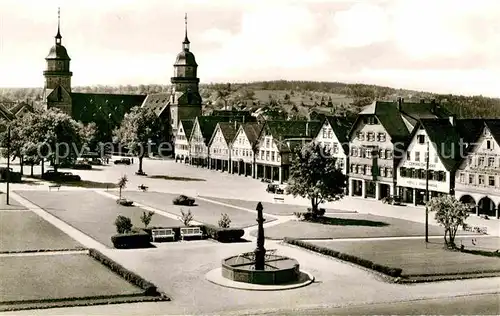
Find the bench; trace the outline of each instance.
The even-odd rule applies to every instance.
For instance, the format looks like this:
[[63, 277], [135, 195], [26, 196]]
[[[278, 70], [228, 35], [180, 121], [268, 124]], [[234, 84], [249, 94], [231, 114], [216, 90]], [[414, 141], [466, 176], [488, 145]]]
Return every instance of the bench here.
[[143, 191], [144, 192], [148, 190], [148, 187], [144, 185], [139, 185], [138, 188], [139, 189]]
[[158, 239], [163, 238], [175, 240], [175, 234], [173, 230], [174, 229], [152, 229], [151, 233], [152, 235], [152, 241], [155, 242], [157, 238]]
[[49, 190], [50, 192], [52, 188], [57, 188], [58, 192], [61, 186], [60, 184], [55, 184], [53, 185], [49, 185]]
[[198, 237], [202, 238], [203, 236], [203, 234], [200, 228], [198, 227], [191, 227], [187, 228], [181, 228], [180, 230], [181, 238], [183, 241], [185, 237]]
[[282, 196], [274, 196], [274, 202], [277, 203], [284, 203], [284, 197]]

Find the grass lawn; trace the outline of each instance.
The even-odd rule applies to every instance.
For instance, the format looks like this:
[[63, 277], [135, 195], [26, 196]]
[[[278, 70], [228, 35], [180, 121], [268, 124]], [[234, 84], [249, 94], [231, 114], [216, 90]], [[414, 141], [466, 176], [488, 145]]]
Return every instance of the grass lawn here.
[[117, 184], [116, 183], [106, 182], [98, 182], [86, 180], [83, 180], [79, 181], [63, 181], [61, 182], [57, 181], [54, 183], [61, 184], [61, 186], [77, 187], [88, 188], [93, 188], [106, 189], [106, 188], [110, 189], [117, 188]]
[[[266, 202], [261, 202], [264, 208], [263, 212], [265, 213], [284, 216], [291, 215], [295, 212], [304, 212], [307, 210], [307, 206], [296, 205], [286, 204], [277, 204]], [[214, 197], [209, 197], [201, 196], [204, 198], [244, 208], [255, 210], [258, 201], [251, 201], [235, 199], [230, 199]], [[355, 213], [352, 211], [346, 211], [330, 209], [326, 209], [326, 213]]]
[[29, 211], [12, 212], [0, 212], [0, 252], [13, 251], [19, 251], [48, 249], [52, 250], [63, 249], [71, 249], [83, 246], [57, 228], [34, 213]]
[[[370, 214], [361, 214], [357, 213], [349, 214], [339, 214], [331, 215], [325, 217], [329, 222], [329, 224], [318, 223], [302, 221], [290, 221], [270, 227], [265, 229], [266, 238], [275, 239], [281, 239], [288, 237], [299, 239], [323, 239], [346, 238], [388, 237], [421, 236], [425, 235], [425, 225], [420, 223], [396, 218], [378, 216]], [[439, 226], [429, 225], [429, 236], [439, 236], [444, 234], [444, 229]], [[255, 236], [256, 231], [250, 233]], [[470, 235], [470, 232], [464, 232]]]
[[10, 196], [9, 199], [9, 203], [7, 206], [6, 199], [6, 194], [3, 192], [1, 192], [0, 195], [0, 210], [26, 210], [27, 208], [22, 205]]
[[[56, 191], [52, 192], [44, 191], [18, 191], [17, 193], [50, 213], [103, 244], [113, 248], [110, 238], [116, 233], [116, 228], [114, 224], [115, 219], [119, 215], [130, 217], [134, 226], [144, 227], [140, 220], [143, 210], [137, 207], [127, 207], [116, 204], [115, 200], [92, 191], [86, 190], [84, 191]], [[178, 226], [180, 221], [155, 214], [152, 219], [150, 226]]]
[[[190, 209], [195, 218], [193, 220], [208, 224], [217, 225], [221, 215], [221, 213], [227, 213], [231, 220], [231, 227], [247, 227], [256, 225], [256, 212], [254, 213], [200, 200], [195, 198], [195, 202], [197, 206], [188, 207], [186, 206], [176, 206], [172, 204], [172, 200], [179, 195], [160, 192], [148, 192], [128, 191], [124, 193], [126, 198], [136, 201], [142, 204], [168, 212], [179, 215], [181, 208], [185, 210]], [[274, 218], [269, 218], [265, 221], [268, 222], [274, 220]]]
[[[489, 257], [445, 250], [443, 246], [444, 244], [442, 239], [430, 239], [430, 243], [425, 243], [423, 239], [408, 239], [404, 240], [383, 240], [361, 241], [315, 241], [310, 243], [329, 248], [345, 253], [351, 254], [386, 266], [403, 269], [402, 276], [431, 275], [445, 275], [471, 273], [479, 271], [500, 271], [500, 258], [496, 257]], [[481, 238], [477, 238], [478, 244], [481, 248], [475, 248], [485, 250], [484, 245], [491, 245], [495, 243], [500, 247], [500, 238], [494, 237], [485, 237]], [[468, 249], [473, 249], [471, 242], [471, 237], [463, 240], [464, 245]], [[456, 243], [460, 246], [460, 240]]]
[[111, 271], [91, 257], [85, 254], [67, 254], [63, 255], [44, 255], [17, 257], [0, 257], [0, 304], [10, 301], [32, 300], [112, 295], [141, 294], [142, 290]]

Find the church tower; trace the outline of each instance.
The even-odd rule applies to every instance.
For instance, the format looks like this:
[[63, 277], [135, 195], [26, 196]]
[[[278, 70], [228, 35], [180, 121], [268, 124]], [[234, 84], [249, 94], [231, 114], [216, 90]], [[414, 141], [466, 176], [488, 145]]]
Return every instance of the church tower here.
[[47, 103], [47, 108], [56, 107], [60, 109], [71, 116], [71, 108], [72, 104], [71, 99], [71, 81], [72, 73], [70, 70], [70, 58], [65, 47], [62, 44], [62, 37], [60, 31], [60, 10], [58, 10], [58, 26], [57, 33], [55, 37], [55, 44], [51, 49], [46, 59], [46, 69], [43, 73], [45, 78], [44, 93], [44, 99]]
[[182, 44], [182, 50], [177, 56], [174, 66], [174, 75], [171, 79], [172, 87], [172, 92], [170, 102], [170, 114], [172, 130], [172, 135], [175, 135], [178, 127], [179, 120], [186, 119], [193, 119], [201, 115], [202, 109], [202, 99], [199, 93], [199, 78], [197, 78], [197, 65], [194, 54], [190, 50], [190, 43], [187, 32], [187, 13], [185, 19], [185, 38]]

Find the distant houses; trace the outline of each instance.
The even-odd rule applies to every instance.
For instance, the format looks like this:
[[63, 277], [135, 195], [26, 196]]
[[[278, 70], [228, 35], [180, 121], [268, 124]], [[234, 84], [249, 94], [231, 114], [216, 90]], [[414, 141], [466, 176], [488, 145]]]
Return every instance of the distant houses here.
[[216, 111], [213, 115], [198, 117], [193, 120], [181, 120], [176, 134], [175, 153], [176, 161], [257, 179], [264, 179], [277, 183], [287, 183], [294, 150], [312, 141], [322, 145], [325, 154], [335, 158], [338, 166], [348, 177], [346, 194], [355, 197], [378, 200], [397, 196], [406, 204], [425, 205], [427, 187], [430, 198], [445, 194], [450, 194], [470, 205], [472, 213], [497, 216], [500, 205], [500, 135], [500, 119], [458, 119], [434, 102], [405, 103], [402, 98], [394, 102], [376, 101], [363, 109], [354, 121], [342, 116], [325, 116], [320, 120], [257, 120], [246, 111]]

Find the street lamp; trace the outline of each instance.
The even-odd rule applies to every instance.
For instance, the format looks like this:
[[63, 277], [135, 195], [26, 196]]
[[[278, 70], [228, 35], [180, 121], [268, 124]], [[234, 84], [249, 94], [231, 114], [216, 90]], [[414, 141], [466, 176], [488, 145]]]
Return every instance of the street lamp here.
[[426, 204], [425, 209], [425, 240], [427, 244], [429, 242], [428, 233], [428, 211], [429, 191], [429, 141], [427, 141], [426, 162], [426, 179], [425, 200]]
[[11, 129], [10, 124], [7, 129], [7, 162], [6, 181], [6, 204], [9, 205], [9, 198], [10, 192], [9, 188], [10, 180], [10, 159], [11, 139]]

